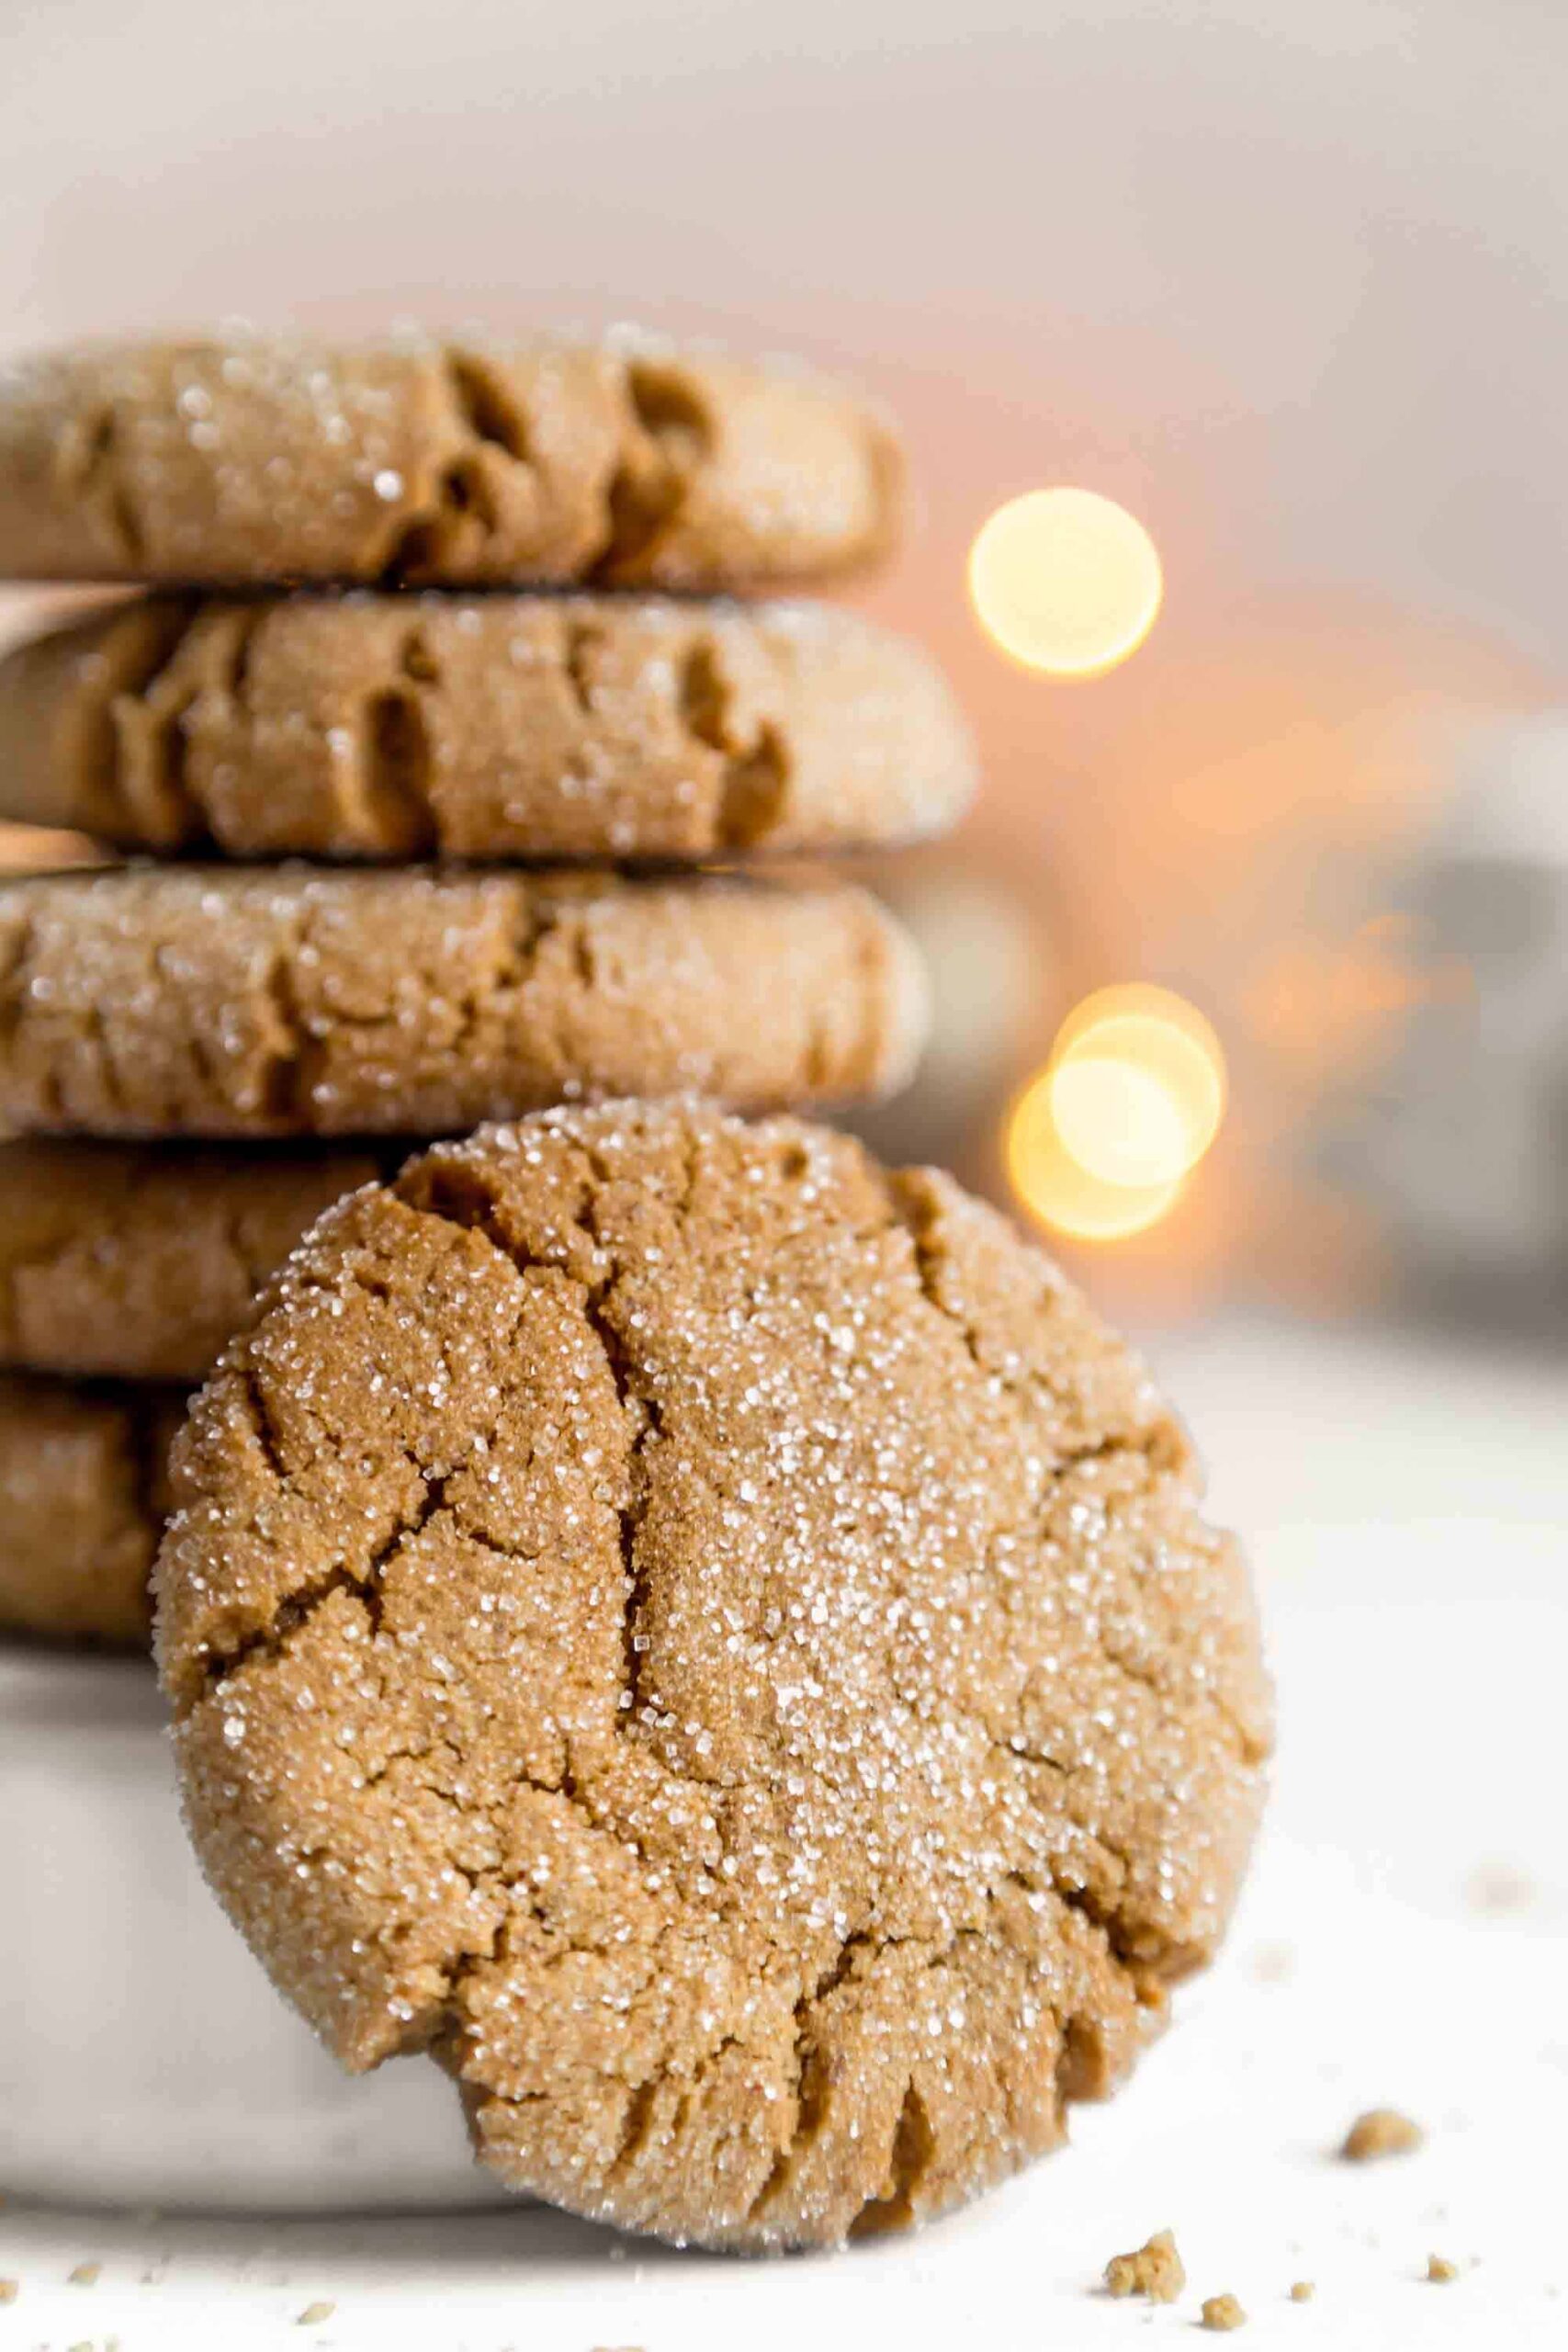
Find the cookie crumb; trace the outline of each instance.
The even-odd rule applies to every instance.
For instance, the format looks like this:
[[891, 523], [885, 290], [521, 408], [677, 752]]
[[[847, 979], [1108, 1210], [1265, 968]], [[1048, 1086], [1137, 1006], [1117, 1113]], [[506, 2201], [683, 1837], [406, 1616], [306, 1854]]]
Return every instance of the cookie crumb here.
[[336, 2302], [330, 2301], [318, 2301], [310, 2303], [299, 2314], [295, 2324], [300, 2326], [317, 2325], [325, 2322], [333, 2317], [336, 2310]]
[[1354, 2120], [1338, 2153], [1344, 2160], [1361, 2162], [1414, 2152], [1422, 2145], [1425, 2135], [1422, 2128], [1398, 2110], [1385, 2107], [1364, 2111]]
[[1459, 2272], [1457, 2264], [1450, 2258], [1438, 2254], [1428, 2254], [1426, 2277], [1430, 2282], [1446, 2283], [1458, 2279]]
[[1213, 2332], [1226, 2332], [1239, 2327], [1247, 2324], [1247, 2314], [1233, 2293], [1226, 2292], [1205, 2300], [1201, 2304], [1201, 2324], [1204, 2329]]
[[91, 2286], [96, 2283], [101, 2275], [102, 2264], [96, 2261], [85, 2261], [74, 2267], [69, 2274], [68, 2283], [83, 2286]]
[[1294, 2302], [1303, 2303], [1313, 2301], [1315, 2294], [1315, 2286], [1314, 2281], [1303, 2279], [1298, 2279], [1292, 2283], [1289, 2290], [1290, 2299]]
[[20, 2290], [20, 2282], [15, 2278], [0, 2278], [0, 2305], [7, 2305], [16, 2301]]
[[1105, 2266], [1104, 2281], [1111, 2295], [1118, 2299], [1139, 2294], [1156, 2303], [1175, 2301], [1186, 2283], [1186, 2276], [1171, 2230], [1166, 2229], [1153, 2234], [1140, 2250], [1114, 2256]]

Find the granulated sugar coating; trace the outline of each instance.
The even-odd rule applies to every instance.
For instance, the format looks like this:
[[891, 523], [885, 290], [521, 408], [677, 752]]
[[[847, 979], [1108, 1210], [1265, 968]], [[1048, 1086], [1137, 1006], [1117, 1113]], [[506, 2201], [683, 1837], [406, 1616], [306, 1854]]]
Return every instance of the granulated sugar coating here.
[[480, 2155], [513, 2187], [646, 2233], [741, 2249], [826, 2243], [930, 2217], [1061, 2141], [1066, 2102], [1109, 2090], [1163, 2014], [1168, 1984], [1210, 1956], [1223, 1929], [1258, 1815], [1269, 1710], [1248, 1582], [1235, 1546], [1201, 1523], [1187, 1446], [1139, 1366], [1043, 1257], [940, 1174], [886, 1174], [852, 1141], [787, 1118], [750, 1125], [702, 1106], [629, 1104], [557, 1111], [432, 1152], [327, 1214], [206, 1389], [175, 1451], [175, 1505], [159, 1565], [160, 1642], [191, 1830], [209, 1879], [273, 1976], [352, 2069], [426, 2046], [460, 2079]]
[[99, 344], [15, 363], [0, 372], [0, 577], [198, 582], [360, 581], [391, 584], [492, 584], [592, 579], [685, 589], [834, 575], [882, 554], [897, 529], [900, 467], [891, 431], [866, 402], [798, 367], [758, 366], [627, 329], [596, 342], [451, 343], [412, 333], [356, 347], [295, 342], [246, 334], [172, 344]]
[[842, 1101], [893, 1089], [907, 1076], [926, 1035], [926, 987], [913, 943], [869, 894], [840, 883], [766, 884], [712, 875], [638, 880], [592, 868], [516, 872], [141, 867], [0, 879], [0, 1121], [23, 1133], [153, 1136], [444, 1135], [577, 1097], [699, 1090], [745, 1108]]
[[0, 659], [0, 815], [85, 831], [133, 849], [213, 849], [236, 856], [697, 859], [910, 842], [953, 823], [974, 787], [974, 747], [944, 683], [919, 649], [847, 613], [821, 605], [615, 597], [359, 594], [239, 600], [151, 598], [117, 605], [22, 646]]

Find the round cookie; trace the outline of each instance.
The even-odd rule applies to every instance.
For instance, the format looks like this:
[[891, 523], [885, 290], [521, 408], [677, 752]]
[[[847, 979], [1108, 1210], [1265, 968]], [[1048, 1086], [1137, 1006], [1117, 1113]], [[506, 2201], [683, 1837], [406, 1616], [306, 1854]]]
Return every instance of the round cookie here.
[[241, 1154], [216, 1148], [141, 1148], [101, 1143], [33, 1141], [0, 1145], [0, 1363], [60, 1374], [155, 1381], [200, 1380], [246, 1317], [255, 1294], [319, 1215], [342, 1195], [384, 1172], [385, 1158], [345, 1150], [309, 1152], [253, 1146]]
[[973, 744], [944, 684], [919, 649], [846, 613], [804, 604], [758, 606], [606, 597], [394, 597], [361, 594], [237, 603], [146, 600], [80, 620], [0, 658], [0, 815], [79, 829], [128, 847], [166, 852], [195, 846], [238, 856], [690, 859], [897, 842], [941, 832], [963, 812], [976, 780]]
[[165, 1475], [168, 1446], [186, 1411], [184, 1393], [153, 1387], [79, 1385], [64, 1381], [0, 1374], [0, 1633], [144, 1647], [152, 1623], [149, 1577], [167, 1503]]
[[889, 1090], [904, 1078], [924, 1038], [924, 983], [911, 942], [867, 893], [839, 884], [788, 888], [716, 876], [637, 882], [599, 870], [513, 873], [144, 868], [0, 880], [0, 1121], [18, 1132], [133, 1136], [443, 1135], [576, 1095], [702, 1090], [742, 1105], [837, 1101]]
[[449, 343], [413, 334], [354, 347], [246, 336], [166, 343], [91, 345], [14, 363], [0, 374], [0, 577], [186, 583], [299, 581], [476, 585], [594, 580], [688, 590], [837, 575], [884, 552], [897, 519], [899, 464], [887, 425], [867, 403], [801, 368], [756, 365], [626, 332], [602, 342]]
[[1244, 1563], [1199, 1517], [1188, 1448], [1142, 1370], [1044, 1258], [939, 1173], [886, 1174], [853, 1140], [784, 1117], [753, 1126], [698, 1105], [568, 1107], [434, 1151], [328, 1213], [197, 1402], [174, 1456], [175, 1507], [158, 1564], [159, 1640], [190, 1826], [208, 1875], [275, 1980], [352, 2069], [426, 2047], [460, 2080], [479, 2154], [510, 2184], [584, 2213], [676, 2240], [749, 2249], [822, 2243], [926, 2219], [1061, 2140], [1066, 2102], [1108, 2090], [1224, 1928], [1259, 1812], [1269, 1708]]

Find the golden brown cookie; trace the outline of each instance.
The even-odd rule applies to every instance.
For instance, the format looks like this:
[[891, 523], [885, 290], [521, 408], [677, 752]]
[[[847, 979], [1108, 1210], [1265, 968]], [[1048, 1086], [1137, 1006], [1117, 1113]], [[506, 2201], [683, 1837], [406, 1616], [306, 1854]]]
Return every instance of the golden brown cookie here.
[[83, 830], [125, 846], [165, 852], [194, 847], [241, 856], [685, 859], [897, 842], [931, 835], [955, 822], [974, 788], [974, 750], [950, 694], [919, 649], [849, 615], [812, 605], [736, 605], [604, 597], [394, 597], [360, 594], [238, 603], [145, 600], [79, 621], [0, 659], [0, 814]]
[[153, 1136], [446, 1134], [575, 1095], [702, 1090], [743, 1105], [835, 1101], [889, 1090], [905, 1077], [924, 1035], [924, 987], [912, 944], [870, 896], [848, 886], [777, 887], [716, 876], [637, 882], [598, 870], [498, 874], [146, 867], [0, 881], [0, 1121], [23, 1133]]
[[1244, 1563], [1199, 1517], [1188, 1448], [1141, 1368], [1045, 1259], [941, 1174], [887, 1174], [852, 1139], [784, 1118], [751, 1126], [698, 1105], [626, 1103], [555, 1111], [431, 1153], [328, 1213], [205, 1389], [173, 1457], [175, 1509], [159, 1561], [160, 1642], [191, 1830], [212, 1883], [276, 1980], [351, 2068], [427, 2047], [461, 2080], [479, 2154], [511, 2186], [635, 2229], [733, 2248], [816, 2244], [925, 2219], [1060, 2142], [1066, 2102], [1109, 2089], [1164, 2011], [1168, 1985], [1211, 1955], [1227, 1917], [1260, 1803], [1269, 1704]]
[[594, 580], [690, 589], [835, 575], [883, 553], [896, 527], [899, 468], [893, 438], [879, 413], [839, 387], [800, 369], [752, 364], [626, 333], [603, 342], [446, 343], [415, 335], [355, 347], [259, 338], [90, 345], [15, 363], [0, 374], [0, 577], [199, 582], [308, 581], [476, 585]]
[[140, 1380], [199, 1380], [244, 1318], [255, 1293], [321, 1213], [343, 1194], [385, 1172], [385, 1157], [345, 1150], [146, 1148], [102, 1143], [35, 1141], [0, 1145], [0, 1363], [44, 1372]]
[[154, 1387], [81, 1385], [65, 1381], [0, 1374], [0, 1631], [50, 1638], [145, 1645], [151, 1623], [149, 1577], [167, 1503], [165, 1475], [168, 1445], [185, 1413], [184, 1393]]

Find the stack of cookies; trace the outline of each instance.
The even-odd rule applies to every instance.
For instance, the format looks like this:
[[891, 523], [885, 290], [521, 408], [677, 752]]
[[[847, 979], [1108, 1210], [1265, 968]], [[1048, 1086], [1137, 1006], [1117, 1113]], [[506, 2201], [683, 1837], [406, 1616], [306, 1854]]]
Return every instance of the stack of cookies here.
[[70, 358], [0, 388], [0, 574], [149, 581], [163, 593], [47, 637], [0, 667], [0, 813], [83, 828], [144, 861], [0, 888], [0, 1177], [5, 1620], [58, 1633], [140, 1637], [176, 1400], [218, 1359], [173, 1450], [157, 1571], [159, 1656], [187, 1827], [205, 1874], [276, 1984], [350, 2072], [421, 2052], [457, 2079], [477, 2154], [505, 2187], [666, 2239], [750, 2250], [829, 2244], [929, 2219], [1061, 2142], [1070, 2102], [1110, 2091], [1224, 1927], [1258, 1815], [1269, 1712], [1245, 1565], [1201, 1519], [1190, 1449], [1140, 1363], [1001, 1217], [934, 1170], [886, 1171], [852, 1138], [769, 1107], [832, 1104], [896, 1085], [919, 1046], [923, 991], [911, 947], [872, 899], [807, 869], [760, 879], [759, 858], [909, 840], [951, 821], [971, 787], [968, 743], [942, 688], [911, 650], [833, 612], [698, 601], [726, 588], [842, 571], [886, 544], [895, 503], [886, 435], [861, 406], [818, 382], [638, 345], [500, 353], [410, 345], [356, 355], [206, 346]]
[[243, 342], [86, 349], [0, 377], [0, 578], [135, 584], [145, 592], [26, 644], [0, 662], [0, 817], [88, 832], [128, 862], [0, 885], [0, 1628], [115, 1642], [143, 1642], [169, 1434], [260, 1284], [329, 1202], [397, 1165], [410, 1145], [575, 1098], [699, 1092], [740, 1108], [836, 1104], [897, 1086], [920, 1046], [924, 993], [913, 948], [874, 899], [804, 865], [761, 879], [762, 861], [911, 841], [950, 825], [972, 790], [973, 752], [947, 691], [919, 651], [840, 610], [729, 600], [740, 590], [840, 576], [880, 554], [896, 528], [897, 463], [885, 426], [862, 403], [815, 378], [631, 340], [497, 349], [408, 340], [355, 351]]

